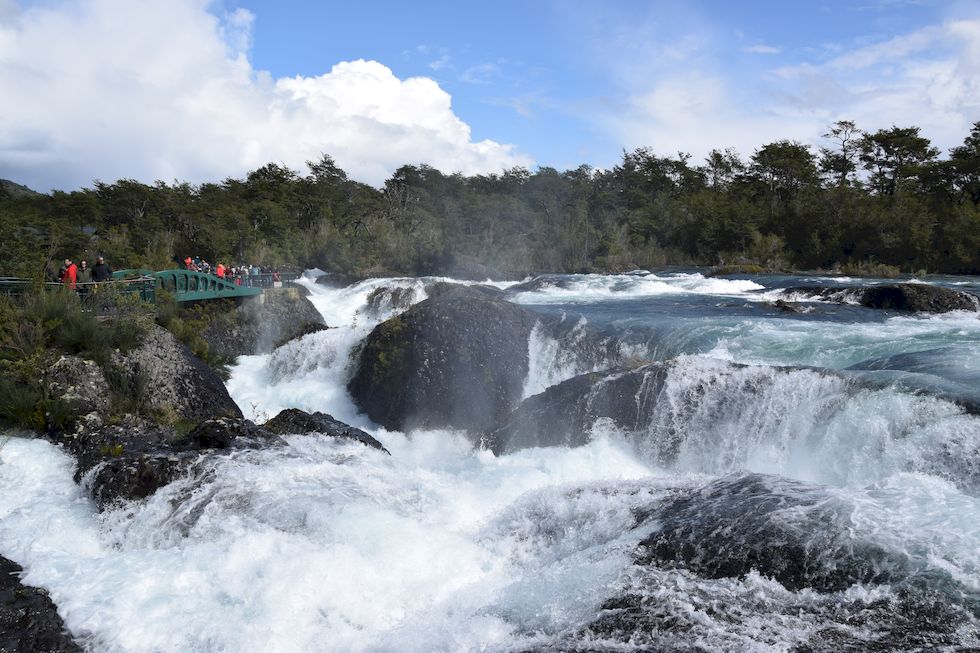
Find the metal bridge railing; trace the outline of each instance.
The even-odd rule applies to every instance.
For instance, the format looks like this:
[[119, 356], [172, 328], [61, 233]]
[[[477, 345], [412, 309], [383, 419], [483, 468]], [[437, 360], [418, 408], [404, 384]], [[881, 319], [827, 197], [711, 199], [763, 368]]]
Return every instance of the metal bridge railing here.
[[[240, 297], [258, 295], [265, 289], [284, 286], [300, 277], [300, 273], [272, 273], [252, 275], [227, 275], [222, 278], [200, 272], [177, 269], [158, 271], [132, 269], [115, 271], [111, 280], [102, 282], [76, 283], [74, 289], [83, 304], [97, 306], [108, 303], [116, 298], [129, 298], [148, 303], [155, 303], [157, 289], [162, 288], [173, 294], [178, 301], [196, 301], [227, 297]], [[66, 289], [67, 285], [56, 282], [39, 283], [28, 279], [0, 276], [0, 294], [19, 296], [41, 287], [51, 289]]]

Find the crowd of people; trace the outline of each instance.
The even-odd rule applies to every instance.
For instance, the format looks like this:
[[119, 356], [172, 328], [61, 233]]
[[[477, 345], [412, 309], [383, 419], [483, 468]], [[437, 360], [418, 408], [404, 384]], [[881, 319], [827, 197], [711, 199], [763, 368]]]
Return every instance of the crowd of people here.
[[72, 289], [77, 289], [81, 292], [87, 291], [93, 284], [106, 282], [112, 279], [113, 269], [106, 263], [104, 257], [99, 256], [95, 265], [90, 268], [86, 260], [82, 260], [77, 264], [67, 257], [62, 266], [55, 277], [49, 272], [49, 281], [55, 281], [66, 285]]
[[183, 261], [185, 269], [211, 274], [236, 284], [252, 287], [261, 287], [272, 286], [281, 280], [280, 270], [266, 266], [250, 265], [241, 265], [227, 266], [223, 262], [219, 262], [212, 267], [211, 263], [197, 256], [193, 257], [188, 256]]
[[[188, 257], [183, 260], [183, 267], [188, 270], [212, 274], [229, 282], [250, 287], [272, 287], [281, 281], [280, 269], [267, 266], [249, 265], [240, 265], [228, 266], [221, 262], [214, 265], [198, 257]], [[106, 262], [104, 256], [99, 256], [94, 266], [90, 267], [85, 259], [76, 263], [69, 258], [65, 259], [59, 271], [55, 272], [53, 263], [49, 263], [47, 270], [47, 278], [49, 282], [62, 284], [83, 293], [97, 284], [112, 280], [113, 269]]]

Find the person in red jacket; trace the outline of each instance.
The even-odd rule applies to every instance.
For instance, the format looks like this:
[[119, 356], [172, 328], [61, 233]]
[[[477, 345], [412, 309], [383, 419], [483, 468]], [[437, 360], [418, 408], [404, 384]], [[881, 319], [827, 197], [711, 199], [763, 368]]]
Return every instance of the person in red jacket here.
[[64, 262], [64, 266], [61, 278], [61, 283], [68, 285], [69, 289], [75, 290], [77, 279], [77, 267], [70, 259], [66, 258]]

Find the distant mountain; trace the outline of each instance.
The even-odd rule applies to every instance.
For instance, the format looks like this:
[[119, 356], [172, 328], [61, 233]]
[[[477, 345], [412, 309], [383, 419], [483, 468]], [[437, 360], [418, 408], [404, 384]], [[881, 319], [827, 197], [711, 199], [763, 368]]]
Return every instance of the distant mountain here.
[[41, 194], [25, 186], [6, 179], [0, 179], [0, 193], [4, 192], [13, 197], [26, 196], [37, 196]]

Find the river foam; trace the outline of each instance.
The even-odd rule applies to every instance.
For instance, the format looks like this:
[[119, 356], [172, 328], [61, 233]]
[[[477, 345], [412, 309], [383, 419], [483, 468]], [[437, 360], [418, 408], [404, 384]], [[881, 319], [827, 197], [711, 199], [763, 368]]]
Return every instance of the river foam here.
[[[707, 302], [697, 347], [679, 336], [671, 347], [682, 351], [664, 385], [665, 409], [637, 435], [597, 422], [585, 446], [528, 449], [497, 457], [455, 431], [388, 432], [359, 414], [345, 391], [352, 351], [373, 326], [397, 308], [366, 312], [367, 296], [380, 287], [412, 288], [414, 301], [422, 301], [428, 280], [371, 280], [336, 290], [304, 281], [330, 327], [263, 356], [241, 357], [227, 386], [247, 416], [260, 419], [292, 406], [328, 412], [374, 434], [392, 454], [318, 436], [287, 436], [285, 446], [205, 456], [189, 475], [150, 497], [101, 514], [72, 479], [73, 461], [58, 448], [40, 440], [13, 438], [0, 449], [0, 553], [25, 566], [25, 582], [47, 588], [72, 632], [91, 651], [117, 653], [261, 651], [464, 651], [673, 650], [786, 651], [798, 643], [828, 653], [847, 643], [855, 650], [893, 641], [892, 650], [917, 650], [931, 636], [951, 649], [980, 645], [980, 498], [967, 481], [979, 454], [977, 418], [945, 399], [814, 370], [779, 370], [778, 365], [823, 365], [838, 369], [876, 358], [955, 344], [961, 348], [927, 369], [933, 375], [959, 363], [976, 370], [980, 338], [975, 316], [957, 315], [848, 323], [766, 315], [732, 319], [717, 304], [756, 294], [762, 283], [716, 285], [700, 275], [636, 274], [602, 280], [562, 297], [558, 288], [543, 303], [568, 309], [567, 339], [553, 340], [537, 329], [528, 345], [532, 365], [524, 389], [525, 397], [612, 359], [567, 356], [592, 324], [573, 309], [590, 303], [589, 294], [635, 293], [656, 313], [658, 298], [702, 297]], [[804, 545], [839, 532], [910, 564], [913, 579], [892, 585], [856, 584], [843, 590], [789, 589], [757, 570], [733, 577], [710, 577], [681, 566], [642, 564], [637, 546], [661, 527], [678, 501], [726, 501], [725, 491], [761, 485], [791, 508], [776, 514]], [[601, 351], [618, 360], [653, 353], [669, 331], [658, 326], [644, 343], [624, 338]], [[730, 545], [780, 546], [763, 532], [746, 531]], [[655, 444], [676, 435], [680, 446], [665, 457]], [[932, 625], [908, 617], [940, 608]], [[894, 367], [912, 364], [898, 358], [878, 364]], [[795, 509], [805, 498], [816, 512]]]

